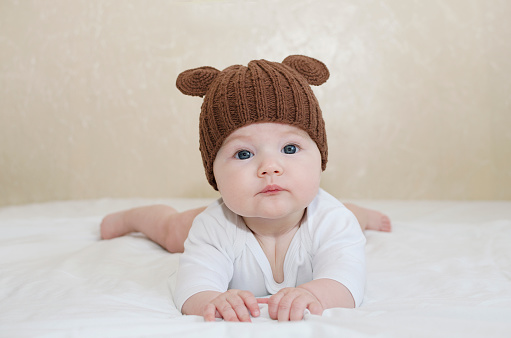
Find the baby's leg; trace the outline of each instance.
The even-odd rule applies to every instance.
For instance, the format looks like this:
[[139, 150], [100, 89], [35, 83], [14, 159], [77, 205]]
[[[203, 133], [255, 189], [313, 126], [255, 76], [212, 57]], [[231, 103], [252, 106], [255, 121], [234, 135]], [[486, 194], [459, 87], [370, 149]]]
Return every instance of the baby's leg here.
[[184, 248], [184, 241], [186, 240], [194, 218], [205, 209], [204, 207], [188, 210], [184, 212], [178, 212], [172, 207], [165, 205], [151, 205], [118, 212], [107, 215], [103, 220], [100, 228], [102, 239], [110, 239], [122, 236], [132, 232], [140, 232], [170, 252], [183, 252]]
[[343, 203], [349, 210], [353, 212], [359, 222], [361, 227], [363, 231], [368, 230], [375, 230], [389, 232], [391, 231], [391, 223], [390, 218], [386, 215], [378, 211], [361, 207], [357, 205], [349, 203]]

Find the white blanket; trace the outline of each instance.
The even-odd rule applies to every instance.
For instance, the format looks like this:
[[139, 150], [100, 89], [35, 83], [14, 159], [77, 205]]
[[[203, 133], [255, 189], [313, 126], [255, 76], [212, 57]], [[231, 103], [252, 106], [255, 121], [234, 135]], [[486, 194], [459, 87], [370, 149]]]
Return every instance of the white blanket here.
[[269, 319], [265, 305], [261, 305], [263, 315], [251, 324], [222, 322], [204, 323], [200, 317], [180, 315], [173, 304], [168, 284], [170, 275], [177, 269], [179, 254], [171, 254], [139, 234], [102, 242], [99, 237], [99, 222], [105, 214], [128, 207], [163, 202], [182, 210], [211, 202], [197, 199], [141, 200], [132, 199], [60, 202], [0, 208], [0, 337], [60, 336], [91, 336], [240, 337], [362, 337], [369, 336], [402, 337], [460, 336], [467, 337], [511, 337], [511, 202], [357, 202], [365, 206], [377, 208], [390, 215], [393, 221], [393, 233], [367, 232], [367, 264], [368, 278], [365, 298], [361, 307], [356, 309], [329, 309], [321, 316], [308, 315], [302, 322], [279, 323]]

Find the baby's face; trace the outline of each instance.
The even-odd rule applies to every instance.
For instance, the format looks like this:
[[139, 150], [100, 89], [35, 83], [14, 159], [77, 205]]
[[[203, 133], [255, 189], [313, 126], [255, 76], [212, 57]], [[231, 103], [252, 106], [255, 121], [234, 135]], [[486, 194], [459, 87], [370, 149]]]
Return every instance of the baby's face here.
[[273, 123], [256, 123], [235, 130], [224, 142], [217, 155], [213, 165], [213, 169], [218, 188], [227, 207], [237, 214], [246, 217], [255, 217], [275, 220], [287, 217], [293, 214], [302, 213], [318, 193], [321, 174], [321, 155], [315, 142], [302, 129], [285, 124]]

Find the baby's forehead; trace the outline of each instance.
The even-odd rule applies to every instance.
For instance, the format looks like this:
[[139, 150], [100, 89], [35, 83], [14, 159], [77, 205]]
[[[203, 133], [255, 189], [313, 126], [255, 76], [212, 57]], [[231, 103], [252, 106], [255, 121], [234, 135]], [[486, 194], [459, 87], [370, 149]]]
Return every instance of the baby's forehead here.
[[282, 137], [293, 136], [299, 137], [307, 139], [311, 139], [308, 133], [302, 129], [298, 127], [288, 124], [269, 122], [262, 123], [255, 123], [247, 125], [237, 129], [230, 134], [225, 140], [222, 144], [225, 144], [231, 141], [238, 140], [248, 139], [254, 137], [256, 138], [260, 136], [266, 135], [277, 136]]

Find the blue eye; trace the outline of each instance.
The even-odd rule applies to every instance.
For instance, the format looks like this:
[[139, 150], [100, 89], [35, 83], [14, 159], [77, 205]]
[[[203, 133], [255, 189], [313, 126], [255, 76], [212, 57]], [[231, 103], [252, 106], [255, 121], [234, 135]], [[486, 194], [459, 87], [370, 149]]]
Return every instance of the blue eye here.
[[292, 144], [288, 144], [290, 145], [286, 145], [282, 150], [283, 153], [288, 154], [295, 154], [298, 150], [297, 146], [296, 146]]
[[235, 155], [235, 158], [238, 159], [243, 160], [251, 158], [253, 155], [250, 151], [246, 150], [240, 150], [242, 151], [238, 151]]

